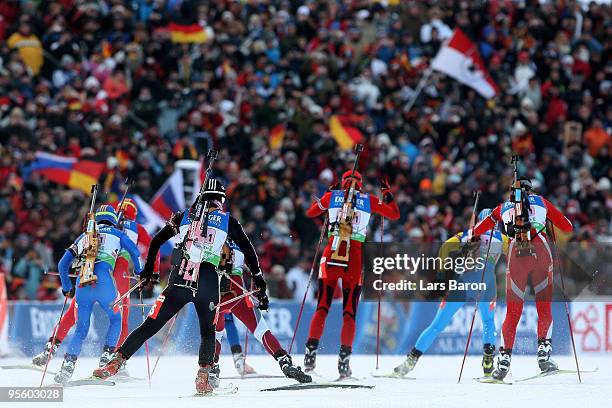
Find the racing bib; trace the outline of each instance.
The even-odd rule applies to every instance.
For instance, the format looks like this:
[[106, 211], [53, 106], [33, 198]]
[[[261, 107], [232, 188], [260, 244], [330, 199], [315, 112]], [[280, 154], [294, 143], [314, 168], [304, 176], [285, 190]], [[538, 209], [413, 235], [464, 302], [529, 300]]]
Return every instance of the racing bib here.
[[[355, 240], [360, 242], [364, 242], [367, 234], [367, 228], [371, 214], [370, 198], [369, 194], [365, 194], [359, 192], [355, 194], [354, 205], [354, 213], [355, 213], [352, 226], [351, 240]], [[344, 202], [344, 191], [340, 190], [333, 190], [330, 200], [330, 205], [328, 212], [330, 223], [337, 221]], [[335, 236], [339, 235], [338, 228], [330, 229], [328, 231], [328, 236]]]

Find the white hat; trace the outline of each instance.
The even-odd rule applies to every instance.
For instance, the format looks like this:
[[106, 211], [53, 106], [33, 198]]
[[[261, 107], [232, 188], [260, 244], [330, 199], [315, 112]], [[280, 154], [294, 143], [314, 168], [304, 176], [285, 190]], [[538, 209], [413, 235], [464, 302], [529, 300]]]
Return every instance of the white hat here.
[[310, 10], [308, 6], [304, 5], [301, 5], [297, 10], [297, 14], [300, 15], [308, 15], [310, 14]]

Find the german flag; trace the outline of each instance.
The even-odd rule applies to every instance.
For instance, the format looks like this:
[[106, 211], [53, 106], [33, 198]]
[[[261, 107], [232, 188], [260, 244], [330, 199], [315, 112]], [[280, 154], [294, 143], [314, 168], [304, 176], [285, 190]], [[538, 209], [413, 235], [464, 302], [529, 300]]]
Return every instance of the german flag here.
[[282, 146], [285, 134], [285, 128], [284, 124], [279, 124], [271, 129], [269, 137], [269, 145], [272, 150], [280, 149]]
[[204, 43], [207, 39], [207, 35], [203, 27], [198, 24], [187, 24], [169, 23], [168, 27], [171, 37], [171, 41], [175, 43]]
[[58, 184], [69, 186], [70, 188], [81, 190], [87, 194], [91, 194], [91, 186], [97, 183], [100, 176], [104, 169], [105, 164], [96, 162], [89, 160], [78, 160], [73, 157], [66, 157], [43, 152], [36, 152], [35, 159], [30, 165], [23, 168], [22, 172], [27, 179], [33, 171], [38, 173], [43, 177]]
[[351, 122], [345, 116], [335, 115], [330, 116], [329, 126], [330, 132], [342, 150], [351, 150], [355, 144], [363, 142], [363, 136], [357, 128], [346, 125]]

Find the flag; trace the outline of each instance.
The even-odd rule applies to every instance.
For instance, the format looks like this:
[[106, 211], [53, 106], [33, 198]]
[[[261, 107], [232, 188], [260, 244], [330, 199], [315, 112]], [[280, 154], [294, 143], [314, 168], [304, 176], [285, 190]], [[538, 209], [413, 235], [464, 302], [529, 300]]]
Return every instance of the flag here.
[[164, 226], [165, 221], [151, 206], [138, 195], [131, 195], [131, 197], [134, 201], [137, 207], [137, 211], [136, 222], [142, 225], [146, 229], [149, 234], [153, 234], [159, 229]]
[[59, 184], [68, 186], [74, 189], [78, 189], [90, 194], [92, 185], [97, 183], [104, 169], [105, 164], [89, 160], [79, 160], [76, 158], [63, 156], [42, 152], [36, 152], [35, 159], [30, 165], [26, 166], [21, 170], [25, 178], [28, 178], [32, 172], [36, 172], [45, 178]]
[[189, 24], [169, 23], [168, 28], [170, 32], [171, 37], [171, 41], [175, 43], [203, 43], [207, 40], [207, 36], [206, 32], [203, 27], [198, 24]]
[[151, 206], [162, 218], [169, 219], [173, 212], [181, 211], [185, 209], [184, 191], [182, 170], [175, 170], [167, 181], [160, 188], [152, 199]]
[[455, 29], [452, 36], [449, 39], [440, 49], [431, 64], [431, 68], [446, 74], [458, 81], [474, 89], [485, 98], [489, 99], [494, 97], [498, 91], [498, 87], [488, 73], [478, 52], [476, 44], [471, 41], [460, 29]]
[[280, 149], [282, 146], [285, 134], [285, 128], [284, 124], [279, 124], [271, 129], [269, 137], [269, 142], [270, 148], [274, 150], [276, 149]]
[[330, 117], [329, 126], [331, 134], [338, 144], [341, 149], [348, 150], [352, 149], [355, 144], [363, 142], [363, 136], [357, 128], [345, 125], [347, 124], [344, 123], [349, 122], [344, 116], [334, 115]]

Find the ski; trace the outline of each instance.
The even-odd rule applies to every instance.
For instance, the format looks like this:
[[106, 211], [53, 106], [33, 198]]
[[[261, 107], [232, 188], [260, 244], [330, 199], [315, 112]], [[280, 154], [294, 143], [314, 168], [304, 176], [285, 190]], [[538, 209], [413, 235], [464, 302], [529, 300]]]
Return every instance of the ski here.
[[362, 378], [351, 376], [347, 376], [349, 377], [339, 377], [331, 381], [334, 382], [353, 381], [360, 381], [365, 380], [365, 377], [360, 377]]
[[374, 385], [367, 385], [346, 383], [328, 382], [312, 382], [310, 383], [303, 383], [293, 384], [282, 386], [270, 388], [262, 389], [261, 392], [268, 391], [285, 391], [302, 390], [315, 389], [330, 388], [353, 389], [361, 388], [366, 389], [371, 389], [375, 387]]
[[109, 380], [104, 380], [91, 376], [93, 377], [89, 377], [81, 379], [68, 381], [61, 385], [65, 388], [77, 386], [94, 385], [109, 386], [113, 386], [117, 384], [113, 381]]
[[143, 377], [120, 376], [119, 376], [114, 376], [113, 381], [120, 383], [130, 383], [143, 382], [147, 381], [147, 379]]
[[275, 378], [287, 378], [283, 375], [279, 375], [263, 374], [254, 373], [250, 374], [247, 374], [242, 376], [238, 375], [232, 376], [221, 377], [221, 379], [227, 379], [225, 380], [234, 379], [254, 379]]
[[381, 374], [375, 373], [371, 373], [371, 376], [375, 378], [387, 378], [403, 380], [417, 380], [415, 379], [417, 378], [413, 377], [402, 376], [396, 373], [392, 372], [390, 373], [385, 373]]
[[215, 388], [212, 393], [202, 394], [196, 393], [191, 395], [178, 397], [181, 398], [202, 398], [220, 396], [232, 395], [237, 394], [239, 388], [231, 384], [227, 387], [223, 387]]
[[[0, 366], [0, 369], [6, 370], [15, 369], [29, 370], [40, 371], [40, 372], [44, 371], [44, 367], [39, 366], [32, 364], [21, 364], [19, 365], [6, 365]], [[51, 375], [55, 375], [58, 373], [47, 370], [47, 373]]]
[[504, 382], [506, 381], [496, 379], [492, 377], [479, 377], [474, 379], [480, 383], [487, 384], [491, 384], [508, 385], [512, 385], [512, 382]]
[[[516, 380], [516, 382], [522, 382], [531, 380], [545, 377], [560, 374], [576, 374], [577, 372], [576, 370], [560, 369], [559, 369], [547, 372], [542, 372], [532, 376]], [[598, 368], [597, 368], [593, 370], [580, 370], [581, 373], [593, 373], [598, 371]]]

